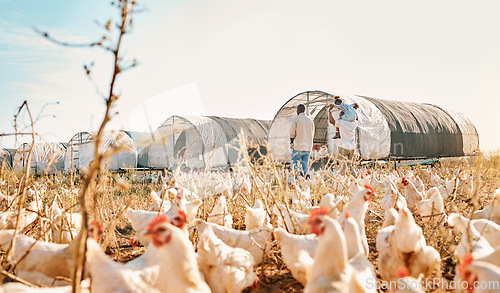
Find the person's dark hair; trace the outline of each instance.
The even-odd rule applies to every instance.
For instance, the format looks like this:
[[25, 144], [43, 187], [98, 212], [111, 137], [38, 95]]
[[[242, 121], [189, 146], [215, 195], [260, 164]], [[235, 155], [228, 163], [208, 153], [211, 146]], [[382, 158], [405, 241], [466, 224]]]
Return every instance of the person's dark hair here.
[[337, 105], [339, 105], [343, 102], [342, 101], [340, 98], [336, 98], [334, 102], [336, 106]]
[[305, 111], [305, 106], [303, 104], [299, 104], [297, 107], [297, 113], [304, 113]]

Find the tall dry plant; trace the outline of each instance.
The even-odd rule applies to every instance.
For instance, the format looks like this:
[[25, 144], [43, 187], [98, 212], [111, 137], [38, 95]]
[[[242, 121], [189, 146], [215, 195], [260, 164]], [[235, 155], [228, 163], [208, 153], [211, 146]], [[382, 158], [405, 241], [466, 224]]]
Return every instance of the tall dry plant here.
[[[121, 55], [122, 42], [125, 35], [131, 31], [132, 25], [132, 15], [137, 4], [136, 1], [123, 0], [119, 0], [111, 3], [112, 6], [116, 7], [120, 15], [119, 21], [115, 23], [110, 19], [105, 25], [106, 33], [99, 41], [86, 45], [90, 47], [97, 46], [112, 54], [114, 63], [109, 89], [107, 95], [103, 95], [106, 107], [103, 120], [97, 133], [94, 138], [95, 147], [94, 152], [94, 159], [90, 164], [88, 169], [85, 173], [85, 178], [79, 193], [80, 211], [82, 215], [82, 225], [78, 240], [78, 249], [75, 256], [75, 266], [72, 275], [72, 284], [73, 292], [81, 292], [80, 288], [83, 275], [83, 270], [85, 262], [86, 242], [88, 231], [88, 208], [87, 195], [92, 194], [95, 196], [95, 183], [97, 175], [101, 172], [103, 163], [109, 158], [122, 150], [120, 146], [115, 146], [105, 150], [102, 148], [103, 136], [106, 126], [112, 118], [111, 111], [113, 104], [119, 99], [119, 95], [115, 93], [115, 84], [118, 76], [127, 70], [137, 65], [136, 60], [126, 63]], [[44, 37], [57, 44], [70, 47], [79, 45], [62, 42], [54, 39], [47, 33], [43, 33]], [[108, 35], [117, 30], [118, 37], [114, 43]], [[89, 79], [92, 73], [90, 67], [85, 64], [84, 68]]]
[[33, 148], [35, 143], [35, 138], [34, 123], [32, 115], [29, 107], [27, 101], [24, 101], [22, 105], [20, 106], [16, 115], [14, 119], [14, 125], [17, 134], [17, 120], [19, 116], [23, 109], [25, 109], [29, 116], [31, 124], [31, 134], [32, 140], [28, 154], [27, 158], [27, 162], [23, 178], [22, 184], [19, 190], [22, 190], [21, 195], [18, 194], [18, 207], [13, 237], [12, 237], [9, 249], [7, 250], [5, 259], [9, 259], [8, 258], [15, 244], [16, 235], [18, 231], [19, 227], [19, 222], [22, 210], [24, 205], [28, 184], [29, 175], [31, 164], [31, 160], [33, 152]]

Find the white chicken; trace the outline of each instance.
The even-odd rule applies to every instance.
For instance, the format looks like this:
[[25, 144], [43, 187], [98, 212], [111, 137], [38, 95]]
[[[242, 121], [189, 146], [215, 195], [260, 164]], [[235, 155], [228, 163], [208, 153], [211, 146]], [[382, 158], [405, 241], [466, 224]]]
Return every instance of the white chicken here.
[[500, 224], [500, 188], [495, 191], [495, 193], [493, 199], [488, 206], [481, 210], [474, 212], [472, 216], [472, 219], [479, 219], [481, 218], [488, 219], [495, 222], [495, 223]]
[[194, 249], [187, 235], [177, 227], [169, 223], [169, 219], [165, 214], [154, 218], [148, 226], [147, 235], [151, 240], [151, 244], [147, 248], [146, 252], [139, 257], [125, 264], [125, 267], [142, 271], [141, 275], [146, 282], [162, 292], [211, 292], [208, 286], [202, 279], [199, 270]]
[[494, 252], [494, 250], [486, 239], [478, 232], [474, 226], [470, 224], [470, 220], [466, 218], [455, 213], [453, 213], [448, 216], [448, 223], [450, 228], [457, 228], [462, 235], [461, 241], [456, 248], [455, 254], [461, 259], [467, 254], [471, 251], [473, 256], [475, 259], [479, 258], [484, 257]]
[[222, 175], [217, 178], [217, 180], [216, 191], [215, 193], [225, 197], [226, 198], [232, 198], [233, 192], [232, 183], [231, 178]]
[[425, 186], [421, 178], [417, 175], [414, 177], [413, 183], [415, 187], [424, 197], [424, 199], [426, 194], [425, 187]]
[[278, 242], [280, 246], [283, 259], [287, 267], [291, 272], [294, 278], [305, 286], [307, 282], [306, 272], [307, 268], [299, 261], [299, 251], [304, 251], [308, 253], [311, 258], [313, 257], [318, 243], [318, 239], [315, 234], [301, 235], [290, 234], [281, 228], [276, 228], [273, 232], [275, 238]]
[[292, 184], [292, 208], [296, 210], [296, 211], [303, 212], [307, 211], [311, 206], [311, 198], [310, 187], [307, 187], [303, 192], [297, 184], [293, 183]]
[[[48, 286], [55, 284], [67, 284], [67, 282], [58, 282], [57, 277], [69, 278], [73, 264], [74, 255], [77, 250], [77, 238], [69, 244], [59, 244], [42, 241], [37, 241], [30, 237], [18, 234], [16, 237], [14, 247], [11, 251], [9, 261], [12, 264], [16, 264], [16, 274], [20, 277], [35, 284]], [[9, 249], [13, 235], [14, 230], [0, 230], [0, 244], [3, 251]], [[102, 228], [94, 221], [89, 227], [89, 235], [96, 237], [102, 232]], [[30, 248], [30, 253], [26, 253]]]
[[262, 200], [256, 199], [253, 207], [245, 205], [246, 212], [245, 217], [245, 228], [247, 231], [264, 226], [271, 228], [269, 216], [265, 210]]
[[[156, 212], [140, 210], [134, 210], [128, 206], [125, 211], [125, 215], [131, 223], [133, 229], [136, 231], [134, 240], [136, 240], [146, 246], [149, 244], [149, 239], [146, 235], [148, 224], [161, 213]], [[181, 209], [175, 209], [175, 213], [172, 208], [168, 213], [162, 213], [170, 218], [172, 223], [183, 230], [187, 233], [187, 228], [185, 224], [188, 222], [186, 213]]]
[[376, 245], [379, 256], [378, 266], [381, 277], [386, 281], [397, 281], [397, 273], [400, 268], [406, 268], [411, 276], [417, 278], [422, 274], [426, 277], [431, 274], [434, 269], [440, 262], [440, 254], [433, 248], [426, 245], [421, 229], [414, 221], [410, 211], [405, 207], [399, 211], [399, 216], [394, 226], [389, 226], [380, 230], [377, 236]]
[[[320, 209], [312, 213], [309, 222], [311, 226], [311, 230], [319, 237], [318, 243], [313, 260], [307, 258], [307, 254], [301, 253], [299, 260], [306, 269], [307, 274], [307, 283], [304, 289], [304, 293], [313, 292], [352, 292], [353, 285], [361, 286], [355, 276], [355, 270], [349, 263], [345, 237], [339, 224], [328, 216], [322, 214], [324, 210]], [[330, 252], [335, 251], [334, 255]]]
[[393, 208], [392, 207], [390, 208], [385, 210], [384, 219], [384, 221], [381, 228], [385, 228], [386, 227], [395, 225], [396, 222], [399, 216], [398, 212]]
[[187, 196], [186, 190], [188, 189], [182, 188], [178, 188], [178, 192], [176, 194], [172, 199], [172, 204], [170, 209], [166, 213], [171, 220], [177, 216], [180, 212], [186, 215], [186, 219], [190, 224], [195, 218], [199, 207], [202, 203], [201, 199], [197, 198], [197, 196], [191, 196], [192, 200], [187, 202], [186, 194]]
[[233, 184], [233, 194], [237, 194], [248, 195], [251, 193], [251, 182], [249, 176], [245, 174], [241, 173], [237, 173], [234, 177]]
[[[22, 208], [19, 218], [18, 231], [22, 231], [29, 225], [35, 221], [38, 217], [38, 212], [40, 207], [41, 201], [39, 202], [35, 200], [28, 204], [26, 208]], [[0, 229], [15, 229], [16, 221], [18, 214], [18, 209], [16, 208], [0, 213]]]
[[456, 188], [456, 185], [458, 181], [458, 179], [454, 178], [444, 182], [444, 186], [440, 183], [435, 184], [435, 188], [436, 187], [439, 189], [440, 193], [443, 198], [443, 200], [447, 201], [450, 200], [452, 195]]
[[443, 213], [444, 211], [444, 204], [443, 199], [440, 193], [438, 188], [434, 187], [427, 191], [428, 199], [425, 199], [417, 203], [416, 210], [415, 208], [415, 213], [421, 216], [423, 223], [430, 223], [433, 219], [427, 216]]
[[244, 249], [231, 247], [226, 244], [215, 235], [210, 225], [197, 225], [199, 238], [197, 247], [198, 249], [198, 261], [199, 267], [213, 293], [240, 292], [244, 289], [251, 286], [256, 286], [259, 282], [259, 278], [253, 271], [253, 267], [254, 261], [252, 255]]
[[359, 191], [355, 194], [353, 196], [338, 218], [338, 221], [343, 228], [346, 218], [346, 212], [351, 217], [357, 222], [360, 229], [362, 245], [363, 245], [365, 251], [365, 255], [368, 255], [369, 251], [364, 222], [365, 216], [368, 209], [368, 203], [375, 195], [373, 188], [369, 185], [365, 185], [363, 189]]
[[359, 227], [356, 221], [352, 218], [348, 217], [345, 222], [344, 229], [343, 228], [346, 241], [349, 263], [357, 270], [355, 276], [364, 289], [364, 292], [378, 292], [373, 284], [373, 280], [376, 280], [375, 270], [373, 266], [366, 256], [362, 243], [361, 235]]
[[460, 194], [471, 194], [474, 188], [474, 176], [471, 174], [463, 176], [462, 176], [458, 178], [457, 191]]
[[477, 260], [481, 261], [488, 262], [497, 266], [500, 266], [500, 246], [496, 248], [495, 248], [494, 252], [488, 255], [477, 259]]
[[402, 180], [402, 184], [404, 185], [405, 189], [405, 196], [407, 203], [408, 209], [412, 212], [414, 212], [417, 206], [418, 202], [422, 201], [424, 198], [423, 194], [417, 190], [412, 182], [403, 177]]
[[76, 236], [80, 231], [82, 223], [82, 217], [80, 213], [76, 213], [64, 212], [60, 207], [57, 201], [58, 200], [54, 200], [51, 206], [47, 212], [47, 216], [52, 220], [51, 231], [51, 238], [53, 242], [59, 243], [66, 244], [71, 242]]
[[466, 286], [467, 292], [474, 293], [479, 293], [496, 292], [500, 289], [499, 285], [500, 275], [500, 269], [499, 267], [487, 262], [476, 260], [473, 256], [469, 254], [462, 259], [459, 271], [462, 282], [463, 281], [468, 285]]
[[352, 177], [352, 181], [350, 186], [349, 187], [349, 192], [352, 196], [353, 195], [362, 190], [362, 188], [359, 184], [357, 180], [353, 177], [351, 176], [349, 177]]
[[471, 221], [471, 225], [488, 241], [493, 248], [495, 248], [500, 246], [500, 225], [496, 224], [495, 222], [485, 219], [477, 219]]
[[86, 259], [89, 270], [89, 273], [92, 280], [91, 285], [91, 292], [161, 292], [146, 282], [146, 281], [142, 275], [142, 271], [135, 270], [125, 267], [125, 265], [114, 261], [107, 256], [97, 242], [92, 237], [87, 240], [87, 248]]
[[386, 181], [385, 194], [385, 195], [382, 201], [382, 205], [384, 209], [384, 210], [388, 210], [390, 208], [394, 208], [398, 210], [402, 208], [407, 205], [404, 197], [398, 190], [396, 185], [391, 181]]
[[200, 219], [194, 220], [194, 226], [202, 228], [206, 226], [211, 226], [213, 231], [218, 238], [231, 247], [244, 249], [250, 252], [254, 260], [256, 265], [261, 263], [264, 256], [268, 254], [271, 248], [272, 240], [271, 230], [266, 227], [262, 227], [248, 231], [241, 231], [211, 223], [206, 222]]
[[278, 204], [273, 206], [273, 212], [277, 218], [277, 226], [282, 228], [294, 234], [305, 232], [309, 232], [307, 227], [304, 226], [306, 225], [309, 215], [296, 212], [288, 208], [282, 204]]
[[339, 216], [339, 207], [344, 199], [344, 197], [343, 196], [339, 196], [335, 197], [332, 193], [328, 193], [323, 196], [319, 204], [319, 206], [325, 208], [329, 210], [329, 216], [335, 219]]
[[224, 195], [220, 195], [214, 207], [208, 216], [207, 221], [213, 223], [230, 228], [232, 227], [233, 219], [232, 220], [232, 215], [229, 213], [226, 201], [226, 197]]
[[171, 207], [171, 201], [168, 199], [163, 199], [153, 190], [151, 190], [150, 197], [152, 201], [151, 211], [161, 212], [165, 212], [169, 210]]

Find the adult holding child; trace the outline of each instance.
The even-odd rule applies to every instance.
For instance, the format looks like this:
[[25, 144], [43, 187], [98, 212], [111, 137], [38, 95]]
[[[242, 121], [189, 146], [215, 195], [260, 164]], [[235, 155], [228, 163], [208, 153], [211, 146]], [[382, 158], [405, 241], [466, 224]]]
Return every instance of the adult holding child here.
[[[347, 105], [340, 97], [336, 96], [334, 98], [334, 103], [326, 106], [329, 111], [329, 122], [337, 127], [337, 133], [334, 139], [340, 139], [338, 152], [341, 156], [345, 157], [350, 160], [354, 158], [354, 154], [356, 146], [355, 133], [356, 135], [356, 129], [358, 126], [357, 115], [355, 110], [359, 108], [358, 104]], [[332, 115], [332, 110], [334, 107], [341, 110], [339, 117], [336, 121]]]

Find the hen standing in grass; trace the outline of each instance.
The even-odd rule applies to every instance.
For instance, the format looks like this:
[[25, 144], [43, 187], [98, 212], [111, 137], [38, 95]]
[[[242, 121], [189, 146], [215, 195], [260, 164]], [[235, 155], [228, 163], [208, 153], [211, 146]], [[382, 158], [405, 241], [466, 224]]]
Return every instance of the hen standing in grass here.
[[207, 222], [215, 223], [216, 224], [230, 228], [232, 227], [233, 220], [231, 215], [228, 210], [226, 199], [225, 195], [220, 195], [214, 207], [210, 213], [207, 219]]
[[474, 212], [472, 216], [472, 219], [479, 219], [481, 218], [488, 219], [495, 222], [495, 223], [500, 224], [500, 188], [495, 191], [495, 193], [493, 199], [489, 205], [483, 209], [478, 211]]
[[226, 244], [215, 235], [210, 225], [197, 225], [199, 238], [197, 247], [198, 249], [198, 262], [200, 270], [203, 274], [213, 293], [236, 292], [240, 292], [247, 287], [258, 284], [259, 280], [258, 276], [253, 271], [254, 259], [250, 253], [244, 249], [231, 247]]
[[207, 226], [211, 227], [216, 236], [229, 246], [235, 248], [240, 248], [250, 252], [256, 264], [260, 264], [264, 256], [268, 254], [272, 245], [271, 229], [265, 227], [261, 227], [248, 231], [234, 230], [236, 229], [229, 228], [212, 223], [206, 222], [200, 219], [196, 219], [194, 222], [194, 226], [201, 230]]
[[265, 226], [271, 228], [269, 221], [269, 217], [267, 213], [264, 208], [262, 200], [256, 199], [253, 207], [245, 205], [246, 212], [245, 217], [245, 227], [246, 231]]
[[416, 208], [418, 203], [424, 199], [424, 197], [422, 193], [417, 190], [412, 182], [403, 177], [402, 180], [402, 184], [404, 185], [405, 189], [405, 197], [407, 202], [408, 208], [411, 212], [414, 212]]
[[346, 213], [348, 213], [357, 223], [359, 227], [361, 235], [361, 239], [364, 250], [367, 256], [369, 252], [368, 244], [366, 236], [365, 225], [364, 221], [366, 213], [368, 209], [368, 203], [375, 195], [373, 188], [369, 185], [365, 185], [363, 189], [359, 191], [355, 194], [353, 196], [338, 218], [337, 220], [342, 227], [345, 225]]
[[127, 268], [124, 264], [116, 262], [109, 258], [104, 252], [99, 244], [94, 239], [90, 238], [87, 241], [87, 248], [86, 259], [91, 279], [91, 291], [94, 292], [149, 292], [161, 292], [145, 281], [145, 277], [142, 276], [143, 272]]
[[199, 270], [194, 249], [187, 235], [181, 229], [169, 223], [168, 217], [164, 215], [160, 215], [152, 220], [147, 229], [147, 236], [152, 240], [145, 253], [139, 257], [127, 263], [125, 267], [137, 270], [141, 270], [143, 279], [151, 285], [162, 292], [211, 292], [208, 286], [202, 279]]
[[[70, 278], [71, 270], [74, 264], [73, 259], [77, 250], [78, 240], [78, 236], [69, 244], [59, 244], [42, 241], [37, 241], [31, 237], [17, 234], [15, 241], [15, 245], [10, 254], [9, 261], [12, 265], [16, 264], [16, 275], [30, 282], [35, 284], [48, 286], [54, 283], [67, 284], [67, 282], [56, 282], [58, 277], [66, 278]], [[0, 245], [3, 251], [6, 251], [10, 246], [13, 236], [14, 230], [2, 230], [0, 233]], [[97, 223], [93, 222], [89, 226], [89, 235], [97, 238], [102, 229]], [[25, 254], [31, 248], [30, 253]]]
[[434, 187], [427, 191], [428, 200], [427, 198], [417, 203], [416, 210], [415, 208], [415, 213], [423, 217], [422, 219], [423, 223], [430, 223], [433, 219], [430, 215], [440, 214], [444, 212], [444, 202], [442, 197], [438, 188]]
[[410, 211], [406, 207], [400, 210], [399, 215], [394, 226], [389, 226], [380, 230], [377, 235], [376, 246], [379, 253], [378, 267], [381, 277], [386, 281], [397, 281], [397, 273], [400, 268], [406, 268], [411, 276], [418, 278], [421, 273], [426, 277], [432, 273], [439, 263], [440, 259], [440, 255], [434, 248], [427, 246], [421, 228], [416, 224]]
[[312, 212], [309, 222], [311, 226], [311, 230], [319, 237], [318, 243], [313, 260], [309, 259], [302, 252], [301, 261], [307, 269], [307, 283], [304, 289], [304, 293], [331, 292], [363, 292], [362, 286], [357, 280], [355, 275], [357, 271], [348, 263], [348, 255], [345, 236], [339, 224], [333, 219], [326, 215], [323, 209]]
[[287, 267], [291, 272], [294, 278], [305, 286], [307, 283], [306, 268], [299, 260], [299, 251], [304, 251], [308, 253], [311, 258], [314, 256], [318, 243], [318, 238], [315, 234], [301, 235], [290, 234], [281, 228], [276, 228], [273, 232], [274, 238], [278, 241], [284, 261]]
[[462, 259], [459, 270], [460, 276], [462, 281], [467, 285], [466, 288], [468, 293], [495, 293], [499, 291], [500, 271], [499, 267], [487, 262], [476, 260], [474, 258], [470, 253]]

